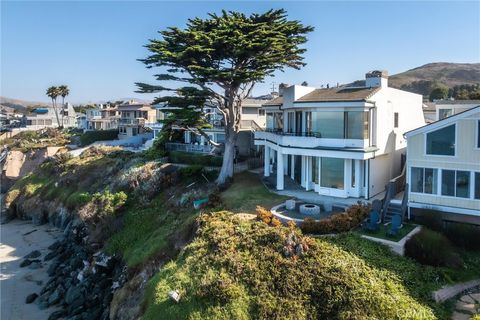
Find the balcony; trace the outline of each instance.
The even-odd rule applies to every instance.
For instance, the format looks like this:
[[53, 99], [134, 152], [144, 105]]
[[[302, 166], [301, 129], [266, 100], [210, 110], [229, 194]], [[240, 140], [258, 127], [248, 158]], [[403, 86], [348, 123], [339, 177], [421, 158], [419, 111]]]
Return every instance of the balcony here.
[[366, 148], [370, 146], [370, 139], [343, 139], [323, 138], [320, 132], [309, 132], [287, 133], [277, 129], [267, 129], [264, 131], [255, 131], [255, 144], [260, 145], [264, 145], [266, 141], [284, 147], [307, 148], [309, 149], [322, 147], [327, 148]]
[[173, 143], [166, 143], [165, 146], [168, 151], [181, 151], [186, 152], [207, 153], [212, 153], [216, 147], [211, 145], [197, 145], [193, 144]]
[[146, 119], [142, 118], [120, 118], [119, 120], [119, 124], [122, 125], [129, 125], [136, 126], [141, 125], [141, 126], [145, 125]]

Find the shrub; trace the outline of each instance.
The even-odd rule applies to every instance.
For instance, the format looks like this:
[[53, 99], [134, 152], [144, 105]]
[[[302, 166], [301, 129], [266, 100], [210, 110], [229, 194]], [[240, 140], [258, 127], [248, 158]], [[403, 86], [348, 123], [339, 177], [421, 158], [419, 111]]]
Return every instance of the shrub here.
[[480, 227], [472, 225], [460, 223], [450, 223], [445, 227], [444, 233], [449, 240], [457, 246], [465, 249], [474, 250], [480, 250]]
[[259, 206], [257, 206], [256, 209], [257, 216], [257, 220], [262, 221], [267, 224], [269, 224], [272, 222], [273, 214], [268, 210], [263, 207]]
[[337, 233], [346, 232], [356, 227], [367, 217], [370, 210], [370, 205], [359, 203], [348, 208], [345, 212], [333, 214], [328, 218], [317, 221], [311, 218], [305, 218], [300, 227], [304, 233], [313, 233], [320, 234]]
[[454, 249], [451, 243], [445, 236], [438, 232], [424, 228], [420, 232], [416, 234], [405, 243], [405, 255], [414, 259], [422, 264], [436, 266], [441, 266], [455, 268], [459, 268], [463, 263], [459, 255], [454, 252]]
[[85, 146], [97, 141], [112, 140], [114, 140], [118, 138], [118, 131], [119, 130], [116, 129], [112, 130], [106, 130], [92, 131], [88, 131], [84, 133], [80, 136], [80, 141], [82, 146]]
[[65, 202], [65, 204], [68, 208], [72, 209], [76, 207], [80, 207], [80, 206], [84, 205], [90, 201], [92, 197], [91, 196], [88, 192], [73, 192], [73, 193], [69, 195]]
[[211, 155], [205, 155], [193, 153], [184, 152], [176, 151], [171, 151], [169, 154], [170, 161], [174, 163], [180, 163], [196, 165], [209, 166], [222, 166], [223, 157]]
[[191, 166], [179, 168], [178, 171], [179, 176], [183, 178], [188, 178], [197, 177], [204, 173], [204, 167], [201, 165], [189, 165]]
[[102, 193], [98, 192], [92, 195], [90, 202], [80, 210], [79, 214], [83, 219], [87, 219], [93, 221], [91, 222], [99, 221], [105, 218], [113, 216], [114, 213], [124, 205], [127, 199], [127, 194], [123, 191], [115, 193], [111, 193], [111, 192], [107, 190]]

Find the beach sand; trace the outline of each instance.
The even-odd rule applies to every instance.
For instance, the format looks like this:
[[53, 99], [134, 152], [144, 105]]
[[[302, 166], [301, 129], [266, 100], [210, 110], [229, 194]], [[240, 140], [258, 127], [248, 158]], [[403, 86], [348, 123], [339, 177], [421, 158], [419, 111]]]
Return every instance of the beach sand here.
[[[48, 251], [48, 246], [56, 241], [63, 234], [57, 229], [53, 228], [48, 225], [36, 226], [27, 221], [14, 220], [8, 223], [0, 225], [0, 315], [0, 319], [5, 320], [21, 320], [25, 319], [32, 320], [39, 320], [48, 319], [49, 314], [56, 309], [50, 308], [41, 311], [35, 303], [25, 304], [25, 297], [32, 293], [39, 294], [42, 287], [48, 280], [47, 270], [50, 263], [44, 263], [43, 259]], [[42, 254], [39, 258], [42, 262], [43, 266], [38, 269], [31, 269], [27, 267], [20, 268], [19, 264], [23, 261], [23, 257], [35, 250], [39, 250]]]

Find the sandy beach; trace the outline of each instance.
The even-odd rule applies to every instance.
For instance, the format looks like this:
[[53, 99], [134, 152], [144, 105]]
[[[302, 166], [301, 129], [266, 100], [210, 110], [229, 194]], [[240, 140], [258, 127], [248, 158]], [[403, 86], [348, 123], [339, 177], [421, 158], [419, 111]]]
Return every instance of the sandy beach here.
[[[47, 225], [36, 226], [27, 221], [15, 220], [0, 226], [0, 319], [5, 320], [20, 320], [24, 319], [33, 320], [40, 320], [47, 319], [49, 315], [55, 309], [51, 308], [44, 310], [40, 310], [35, 302], [30, 304], [25, 303], [25, 297], [32, 293], [39, 293], [42, 287], [48, 280], [48, 275], [45, 273], [48, 268], [48, 263], [44, 263], [43, 258], [48, 251], [47, 247], [58, 239], [62, 233], [58, 230]], [[33, 269], [26, 267], [20, 268], [19, 264], [23, 261], [23, 257], [35, 250], [39, 250], [42, 254], [39, 258], [42, 262], [42, 267], [38, 269]]]

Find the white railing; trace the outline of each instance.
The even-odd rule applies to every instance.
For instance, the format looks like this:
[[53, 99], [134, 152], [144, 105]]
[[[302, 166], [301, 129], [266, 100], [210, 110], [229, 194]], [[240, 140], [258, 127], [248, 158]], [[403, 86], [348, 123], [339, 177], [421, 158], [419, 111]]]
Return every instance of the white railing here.
[[215, 150], [215, 146], [209, 145], [197, 145], [193, 144], [173, 143], [166, 143], [166, 149], [169, 151], [177, 151], [190, 152], [207, 153], [211, 153]]

